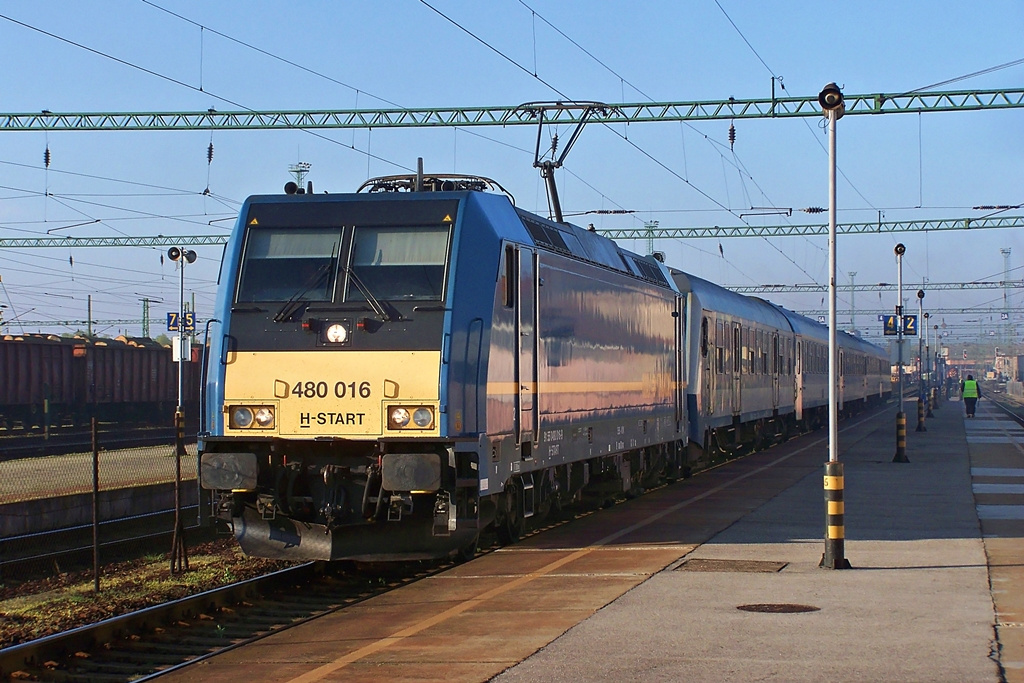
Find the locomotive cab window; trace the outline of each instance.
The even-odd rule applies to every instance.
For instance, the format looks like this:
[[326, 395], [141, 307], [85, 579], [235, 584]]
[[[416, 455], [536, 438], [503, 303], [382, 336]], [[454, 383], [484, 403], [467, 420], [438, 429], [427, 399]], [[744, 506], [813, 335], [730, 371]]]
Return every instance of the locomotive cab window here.
[[337, 256], [340, 251], [341, 228], [320, 229], [316, 228], [251, 228], [248, 232], [236, 298], [239, 303], [286, 301], [299, 298], [309, 301], [326, 301], [331, 299], [334, 287]]
[[[449, 240], [449, 228], [442, 226], [417, 226], [413, 227], [359, 227], [355, 228], [351, 270], [375, 297], [393, 300], [441, 300], [443, 295]], [[367, 299], [360, 287], [349, 285], [346, 296], [346, 301], [362, 301]]]

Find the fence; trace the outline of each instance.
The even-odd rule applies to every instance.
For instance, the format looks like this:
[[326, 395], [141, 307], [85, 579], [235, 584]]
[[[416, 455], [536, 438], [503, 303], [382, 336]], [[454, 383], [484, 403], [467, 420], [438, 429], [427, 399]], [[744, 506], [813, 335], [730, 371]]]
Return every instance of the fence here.
[[[151, 446], [105, 450], [103, 445], [106, 434], [97, 431], [94, 438], [95, 447], [73, 453], [0, 461], [0, 581], [6, 576], [34, 574], [58, 573], [72, 564], [87, 566], [91, 555], [98, 590], [98, 564], [102, 556], [116, 553], [119, 546], [136, 543], [141, 539], [165, 536], [169, 540], [174, 529], [175, 485], [177, 446], [175, 442]], [[182, 518], [187, 527], [198, 524], [198, 497], [196, 444], [186, 444], [181, 459], [181, 496]]]

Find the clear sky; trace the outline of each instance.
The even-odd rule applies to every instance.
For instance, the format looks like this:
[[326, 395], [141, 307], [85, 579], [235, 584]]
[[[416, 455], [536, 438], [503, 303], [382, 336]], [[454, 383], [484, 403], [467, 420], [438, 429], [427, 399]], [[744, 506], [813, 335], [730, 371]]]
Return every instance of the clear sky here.
[[[0, 111], [115, 112], [477, 106], [504, 106], [568, 98], [609, 102], [680, 101], [769, 97], [774, 75], [790, 96], [813, 96], [832, 80], [848, 94], [901, 93], [940, 83], [938, 91], [1024, 87], [1024, 2], [741, 2], [737, 0], [627, 1], [454, 0], [290, 3], [117, 0], [94, 2], [39, 0], [0, 8]], [[0, 237], [225, 234], [246, 195], [281, 192], [291, 163], [308, 162], [316, 191], [352, 192], [368, 177], [408, 172], [422, 156], [427, 170], [490, 176], [510, 190], [519, 206], [547, 215], [547, 199], [533, 161], [534, 127], [350, 131], [0, 132]], [[586, 127], [557, 176], [566, 214], [605, 209], [630, 209], [629, 215], [584, 215], [569, 220], [602, 228], [639, 227], [654, 219], [666, 228], [740, 224], [751, 207], [828, 207], [827, 133], [819, 119], [736, 120], [736, 145], [730, 150], [727, 121]], [[1024, 204], [1024, 110], [847, 116], [838, 125], [839, 222], [983, 216], [974, 206]], [[152, 333], [160, 333], [166, 311], [177, 309], [178, 275], [159, 249], [50, 249], [0, 252], [0, 303], [10, 331], [22, 331], [18, 321], [83, 320], [91, 293], [94, 320], [141, 319], [141, 298], [154, 298]], [[913, 310], [920, 283], [1002, 279], [1004, 248], [1010, 248], [1011, 279], [1024, 279], [1024, 244], [1020, 230], [998, 230], [839, 236], [839, 283], [895, 282], [894, 244], [905, 242], [904, 277]], [[827, 242], [823, 236], [659, 241], [669, 264], [725, 285], [827, 282]], [[194, 296], [201, 321], [212, 314], [220, 248], [198, 247], [199, 260], [186, 271], [187, 298]], [[1003, 306], [1002, 290], [928, 293], [927, 307]], [[999, 313], [940, 316], [950, 332], [999, 328]], [[796, 310], [827, 308], [824, 295], [773, 294], [769, 298]], [[856, 294], [857, 310], [892, 310], [895, 292]], [[826, 216], [746, 216], [749, 225], [825, 222]], [[881, 335], [873, 314], [856, 320], [869, 339]], [[98, 332], [139, 334], [140, 327], [119, 325]], [[1011, 66], [961, 80], [965, 75], [1016, 62]], [[1021, 307], [1024, 294], [1015, 289], [1010, 304]], [[68, 329], [30, 324], [24, 331]], [[839, 308], [850, 308], [850, 294], [841, 293]], [[1019, 341], [1023, 314], [1014, 316]], [[642, 240], [624, 245], [643, 252]]]

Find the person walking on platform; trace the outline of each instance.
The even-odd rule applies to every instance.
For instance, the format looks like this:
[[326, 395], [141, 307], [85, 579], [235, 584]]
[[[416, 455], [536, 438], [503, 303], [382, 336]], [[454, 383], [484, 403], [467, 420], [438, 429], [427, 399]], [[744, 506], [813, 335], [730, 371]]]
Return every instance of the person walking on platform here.
[[980, 388], [977, 381], [973, 379], [973, 375], [968, 374], [967, 379], [961, 382], [961, 394], [964, 400], [966, 415], [969, 418], [975, 418], [976, 403], [980, 397]]

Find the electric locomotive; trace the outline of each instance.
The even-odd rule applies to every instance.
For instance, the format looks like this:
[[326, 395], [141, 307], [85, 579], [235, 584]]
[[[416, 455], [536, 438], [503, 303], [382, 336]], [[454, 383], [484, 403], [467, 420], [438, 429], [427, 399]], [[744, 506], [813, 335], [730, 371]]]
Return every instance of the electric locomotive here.
[[685, 300], [664, 266], [652, 257], [630, 253], [598, 234], [521, 211], [495, 182], [480, 177], [416, 175], [375, 179], [353, 194], [252, 196], [245, 202], [225, 254], [207, 369], [205, 431], [200, 433], [201, 485], [216, 492], [217, 510], [248, 554], [279, 558], [370, 561], [430, 558], [474, 551], [480, 529], [493, 523], [502, 541], [515, 540], [527, 520], [587, 494], [601, 496], [637, 490], [658, 477], [679, 474], [685, 466], [686, 424], [683, 367]]

